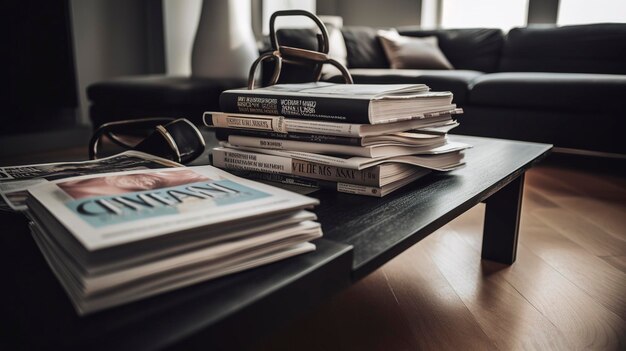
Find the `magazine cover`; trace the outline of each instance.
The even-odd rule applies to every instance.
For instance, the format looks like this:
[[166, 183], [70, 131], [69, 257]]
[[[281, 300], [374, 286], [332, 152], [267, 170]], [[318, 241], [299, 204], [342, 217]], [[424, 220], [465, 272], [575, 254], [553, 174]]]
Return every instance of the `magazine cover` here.
[[182, 167], [182, 165], [172, 161], [137, 151], [128, 151], [109, 157], [91, 161], [39, 164], [4, 167], [0, 167], [0, 195], [4, 201], [0, 201], [0, 208], [22, 211], [27, 209], [25, 203], [28, 188], [35, 185], [69, 177], [118, 171], [145, 169], [152, 169], [168, 167]]
[[237, 177], [211, 166], [132, 171], [75, 177], [39, 185], [29, 189], [29, 193], [90, 251], [170, 233], [267, 214], [306, 208], [318, 204], [317, 200]]

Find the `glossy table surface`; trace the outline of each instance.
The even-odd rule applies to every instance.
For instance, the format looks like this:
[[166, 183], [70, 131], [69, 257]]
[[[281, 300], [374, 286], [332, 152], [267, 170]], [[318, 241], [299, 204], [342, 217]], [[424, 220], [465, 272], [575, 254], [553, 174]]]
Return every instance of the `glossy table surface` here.
[[317, 251], [255, 269], [195, 285], [81, 318], [76, 315], [66, 295], [48, 267], [29, 234], [25, 218], [18, 214], [0, 213], [2, 229], [0, 252], [2, 283], [0, 344], [51, 348], [130, 349], [154, 349], [174, 345], [183, 349], [194, 346], [249, 346], [260, 336], [287, 322], [300, 313], [315, 306], [360, 278], [366, 275], [437, 229], [507, 185], [549, 152], [551, 145], [451, 135], [454, 140], [466, 142], [475, 146], [466, 152], [467, 166], [454, 172], [430, 175], [383, 198], [359, 196], [324, 190], [311, 194], [322, 202], [315, 210], [323, 227], [324, 238], [316, 241]]

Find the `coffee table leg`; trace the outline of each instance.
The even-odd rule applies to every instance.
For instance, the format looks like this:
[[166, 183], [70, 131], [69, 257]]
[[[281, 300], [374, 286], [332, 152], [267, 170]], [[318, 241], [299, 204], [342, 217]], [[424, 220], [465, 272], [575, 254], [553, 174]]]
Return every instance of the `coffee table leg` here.
[[486, 208], [483, 234], [482, 253], [482, 258], [485, 259], [507, 264], [511, 264], [515, 262], [516, 256], [519, 226], [524, 179], [524, 173], [485, 200]]

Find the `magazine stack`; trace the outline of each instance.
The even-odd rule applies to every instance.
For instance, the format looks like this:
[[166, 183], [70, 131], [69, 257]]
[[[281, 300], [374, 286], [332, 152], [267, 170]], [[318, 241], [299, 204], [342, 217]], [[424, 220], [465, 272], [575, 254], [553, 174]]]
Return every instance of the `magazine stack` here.
[[314, 250], [316, 245], [309, 242], [322, 236], [322, 232], [314, 214], [305, 210], [317, 204], [317, 200], [291, 192], [234, 176], [211, 166], [135, 170], [87, 175], [44, 182], [29, 188], [26, 202], [33, 236], [48, 263], [66, 291], [78, 313], [82, 315], [272, 262]]
[[220, 106], [223, 112], [206, 112], [203, 117], [206, 125], [215, 128], [221, 146], [212, 150], [213, 165], [247, 178], [310, 187], [325, 187], [348, 193], [382, 197], [430, 173], [451, 171], [464, 165], [464, 151], [470, 145], [449, 141], [446, 133], [458, 125], [453, 116], [462, 112], [452, 101], [452, 92], [433, 92], [425, 85], [382, 85], [316, 83], [280, 84], [252, 90], [238, 89], [224, 91], [220, 97]]

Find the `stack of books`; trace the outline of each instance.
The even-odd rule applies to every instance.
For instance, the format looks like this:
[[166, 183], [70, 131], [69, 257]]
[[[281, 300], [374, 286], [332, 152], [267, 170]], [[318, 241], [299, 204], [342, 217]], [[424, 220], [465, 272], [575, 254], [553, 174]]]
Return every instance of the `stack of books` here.
[[464, 165], [463, 151], [470, 145], [448, 141], [447, 132], [458, 125], [453, 116], [463, 112], [452, 103], [453, 95], [449, 92], [432, 92], [427, 85], [349, 85], [317, 82], [298, 84], [281, 84], [252, 90], [238, 89], [224, 91], [219, 99], [222, 112], [206, 112], [203, 117], [205, 124], [216, 129], [216, 135], [222, 146], [213, 149], [212, 160], [214, 165], [248, 178], [311, 187], [327, 187], [343, 192], [382, 197], [433, 171], [451, 171]]
[[73, 303], [78, 313], [82, 315], [199, 282], [269, 263], [316, 249], [310, 241], [323, 236], [314, 214], [305, 210], [316, 205], [318, 201], [298, 194], [237, 177], [211, 166], [184, 168], [147, 169], [73, 177], [42, 183], [28, 189], [29, 196], [26, 201], [34, 239]]

